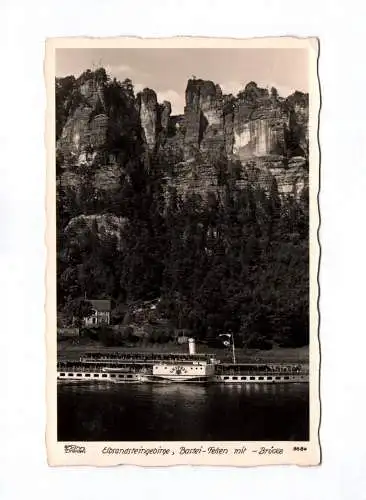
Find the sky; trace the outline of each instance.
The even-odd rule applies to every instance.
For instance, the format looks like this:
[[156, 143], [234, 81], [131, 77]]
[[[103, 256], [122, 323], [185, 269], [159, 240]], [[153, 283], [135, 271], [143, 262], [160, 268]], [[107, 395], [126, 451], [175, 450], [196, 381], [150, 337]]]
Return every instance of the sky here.
[[240, 48], [212, 49], [153, 49], [139, 48], [131, 49], [57, 49], [56, 58], [56, 76], [60, 77], [70, 75], [78, 76], [87, 69], [94, 69], [103, 66], [111, 76], [121, 81], [128, 77], [132, 80], [136, 93], [146, 87], [154, 89], [161, 103], [164, 99], [172, 103], [172, 114], [183, 114], [187, 80], [193, 76], [209, 80], [220, 85], [224, 93], [236, 93], [252, 80], [262, 87], [276, 87], [280, 95], [285, 97], [296, 90], [308, 92], [308, 51], [304, 49], [273, 48], [269, 49]]

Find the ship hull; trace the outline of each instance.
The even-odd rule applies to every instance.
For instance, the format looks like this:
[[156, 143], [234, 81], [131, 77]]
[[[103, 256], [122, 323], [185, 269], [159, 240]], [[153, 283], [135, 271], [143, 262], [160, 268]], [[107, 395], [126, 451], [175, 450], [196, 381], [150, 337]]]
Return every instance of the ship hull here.
[[210, 383], [221, 384], [272, 384], [295, 383], [308, 383], [309, 379], [308, 375], [290, 375], [268, 376], [259, 375], [249, 376], [228, 376], [224, 375], [207, 377], [168, 376], [164, 377], [151, 375], [137, 374], [89, 372], [73, 372], [63, 373], [57, 372], [57, 381], [65, 383], [91, 382], [126, 383], [194, 383], [206, 384]]

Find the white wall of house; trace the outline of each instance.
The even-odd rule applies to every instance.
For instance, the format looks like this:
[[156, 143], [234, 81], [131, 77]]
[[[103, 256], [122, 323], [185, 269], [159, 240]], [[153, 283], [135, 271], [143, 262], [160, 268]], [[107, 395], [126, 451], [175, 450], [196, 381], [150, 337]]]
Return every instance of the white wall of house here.
[[84, 318], [84, 322], [85, 326], [95, 326], [103, 324], [110, 324], [110, 312], [108, 311], [96, 311], [94, 310], [92, 315], [89, 316]]

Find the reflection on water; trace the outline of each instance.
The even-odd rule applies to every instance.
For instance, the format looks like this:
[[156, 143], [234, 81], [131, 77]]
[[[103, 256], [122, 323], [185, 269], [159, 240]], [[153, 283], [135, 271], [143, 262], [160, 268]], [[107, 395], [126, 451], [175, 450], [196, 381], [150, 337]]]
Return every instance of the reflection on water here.
[[205, 385], [191, 384], [176, 384], [151, 384], [150, 386], [152, 395], [157, 398], [166, 397], [172, 397], [183, 398], [188, 401], [195, 400], [198, 398], [206, 398], [207, 392]]
[[224, 440], [307, 440], [309, 423], [308, 416], [308, 384], [215, 384], [211, 385], [189, 384], [58, 384], [58, 439], [62, 441], [84, 440], [103, 441], [115, 441]]

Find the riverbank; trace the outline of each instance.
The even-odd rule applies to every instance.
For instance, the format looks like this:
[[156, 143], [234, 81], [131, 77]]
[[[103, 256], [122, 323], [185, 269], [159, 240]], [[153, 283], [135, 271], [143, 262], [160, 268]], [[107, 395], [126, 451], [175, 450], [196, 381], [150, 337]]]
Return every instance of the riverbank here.
[[[100, 353], [127, 352], [131, 353], [138, 352], [156, 353], [161, 352], [187, 353], [187, 344], [181, 345], [173, 343], [147, 345], [142, 345], [127, 347], [106, 347], [97, 342], [90, 342], [74, 343], [69, 340], [58, 341], [57, 352], [58, 359], [72, 361], [78, 360], [81, 354], [85, 352], [102, 352]], [[290, 348], [274, 347], [269, 350], [264, 350], [241, 348], [236, 348], [236, 362], [241, 363], [303, 363], [307, 364], [309, 361], [309, 352], [308, 345], [300, 348]], [[204, 344], [198, 344], [197, 349], [197, 353], [208, 353], [215, 354], [217, 358], [224, 362], [232, 362], [232, 352], [231, 348], [222, 349], [210, 347]]]

